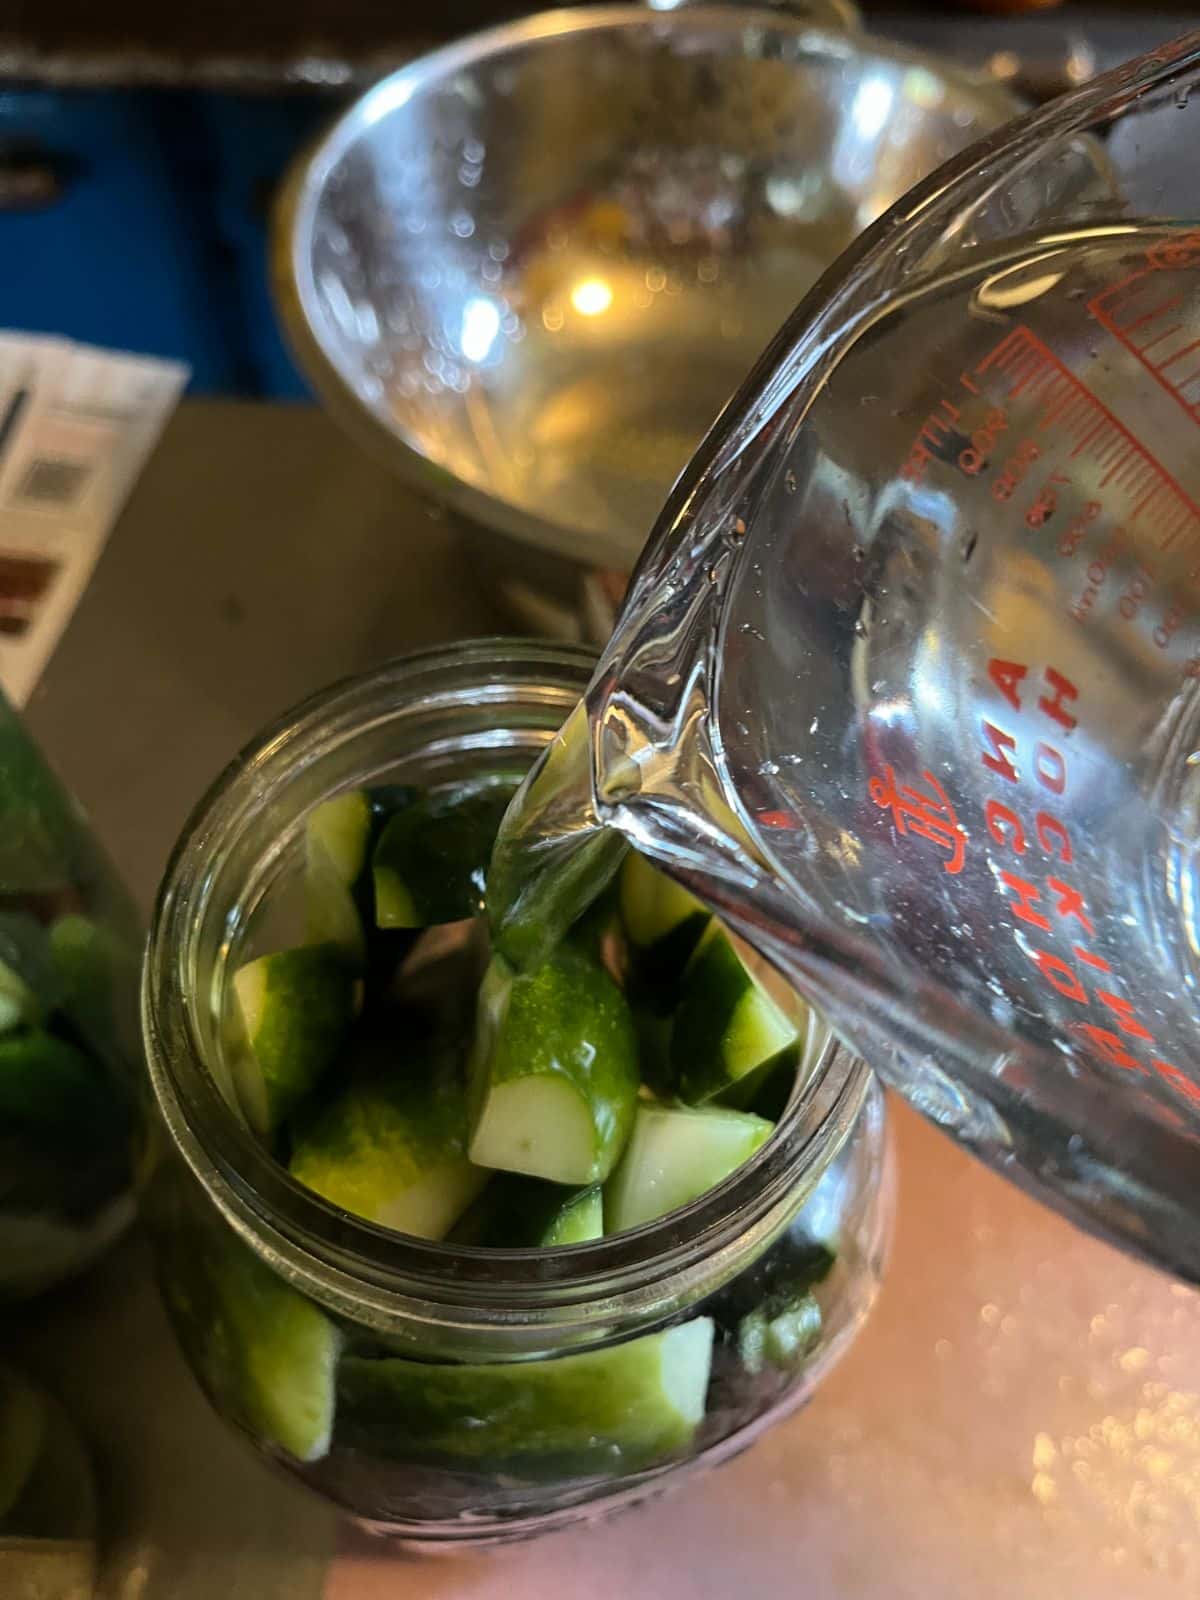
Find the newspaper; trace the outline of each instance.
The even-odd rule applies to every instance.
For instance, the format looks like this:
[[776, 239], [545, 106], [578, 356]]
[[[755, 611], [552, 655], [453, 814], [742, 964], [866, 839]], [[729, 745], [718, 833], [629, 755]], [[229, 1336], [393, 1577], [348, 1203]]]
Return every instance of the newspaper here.
[[15, 705], [25, 704], [80, 598], [127, 495], [177, 401], [189, 373], [181, 363], [100, 350], [55, 338], [0, 332], [0, 686]]

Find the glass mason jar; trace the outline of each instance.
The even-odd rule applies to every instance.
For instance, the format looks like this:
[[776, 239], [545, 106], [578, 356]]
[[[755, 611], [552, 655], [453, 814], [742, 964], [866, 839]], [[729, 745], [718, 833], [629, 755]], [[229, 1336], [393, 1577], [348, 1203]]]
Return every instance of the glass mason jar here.
[[0, 695], [0, 1303], [37, 1293], [87, 1266], [132, 1218], [131, 1178], [135, 1099], [142, 1088], [137, 1002], [142, 939], [137, 913], [82, 813], [47, 764], [17, 714]]
[[275, 724], [225, 771], [191, 817], [167, 870], [152, 929], [142, 1002], [146, 1048], [164, 1136], [144, 1194], [166, 1304], [187, 1357], [217, 1410], [268, 1455], [369, 1526], [420, 1547], [501, 1542], [618, 1508], [738, 1449], [809, 1395], [862, 1325], [879, 1283], [891, 1212], [882, 1097], [863, 1063], [817, 1029], [801, 1085], [764, 1148], [722, 1185], [661, 1221], [594, 1243], [534, 1252], [485, 1250], [414, 1240], [352, 1217], [296, 1183], [245, 1128], [233, 1107], [222, 1020], [232, 971], [284, 931], [302, 866], [305, 814], [342, 789], [383, 782], [427, 784], [527, 766], [564, 721], [588, 681], [590, 658], [579, 649], [495, 639], [404, 659], [321, 693]]

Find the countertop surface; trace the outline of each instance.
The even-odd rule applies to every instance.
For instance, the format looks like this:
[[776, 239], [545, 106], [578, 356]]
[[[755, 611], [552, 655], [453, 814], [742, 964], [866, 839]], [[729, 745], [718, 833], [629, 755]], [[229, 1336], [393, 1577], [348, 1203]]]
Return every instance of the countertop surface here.
[[[803, 1595], [806, 1600], [1060, 1600], [1161, 1600], [1200, 1593], [1200, 1295], [1080, 1235], [976, 1165], [901, 1107], [894, 1112], [900, 1171], [899, 1222], [891, 1269], [873, 1321], [813, 1403], [732, 1463], [621, 1519], [494, 1555], [417, 1561], [392, 1555], [259, 1462], [211, 1416], [171, 1345], [136, 1235], [90, 1276], [13, 1317], [8, 1343], [64, 1399], [93, 1449], [102, 1488], [102, 1600], [499, 1600], [513, 1591], [536, 1600], [708, 1600]], [[194, 403], [181, 408], [145, 473], [29, 710], [35, 732], [83, 801], [144, 905], [191, 802], [258, 725], [309, 690], [393, 653], [501, 626], [443, 528], [313, 410]]]

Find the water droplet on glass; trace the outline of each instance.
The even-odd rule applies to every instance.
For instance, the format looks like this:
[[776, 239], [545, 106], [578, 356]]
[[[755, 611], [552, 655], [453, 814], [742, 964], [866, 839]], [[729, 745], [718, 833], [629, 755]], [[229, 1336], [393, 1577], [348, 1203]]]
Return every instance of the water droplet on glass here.
[[785, 476], [785, 489], [789, 494], [793, 494], [797, 491], [798, 485], [797, 479], [795, 473], [789, 470]]

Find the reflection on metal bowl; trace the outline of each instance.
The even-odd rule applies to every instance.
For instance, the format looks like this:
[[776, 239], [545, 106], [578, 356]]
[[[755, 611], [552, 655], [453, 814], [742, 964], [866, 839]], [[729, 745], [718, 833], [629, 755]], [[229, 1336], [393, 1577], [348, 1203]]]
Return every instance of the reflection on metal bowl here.
[[663, 14], [628, 6], [547, 13], [467, 39], [390, 75], [353, 105], [293, 173], [277, 216], [276, 285], [283, 316], [301, 361], [333, 412], [385, 449], [398, 470], [456, 516], [529, 624], [547, 632], [581, 632], [581, 569], [608, 571], [587, 587], [594, 632], [677, 473], [773, 334], [830, 260], [916, 180], [1014, 111], [1008, 92], [900, 48], [755, 8], [701, 5]]

